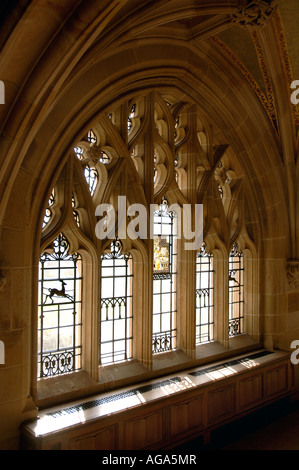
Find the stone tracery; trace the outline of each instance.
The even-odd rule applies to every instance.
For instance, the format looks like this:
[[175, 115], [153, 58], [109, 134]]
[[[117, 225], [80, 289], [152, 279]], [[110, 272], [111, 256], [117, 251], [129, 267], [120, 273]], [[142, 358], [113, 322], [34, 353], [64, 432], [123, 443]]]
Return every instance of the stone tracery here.
[[[180, 204], [203, 203], [205, 218], [205, 237], [210, 238], [209, 231], [214, 231], [214, 248], [223, 243], [226, 248], [221, 256], [228, 257], [233, 240], [237, 240], [239, 236], [248, 237], [241, 222], [244, 218], [241, 194], [239, 188], [241, 181], [233, 167], [233, 154], [227, 145], [212, 146], [210, 140], [210, 132], [198, 106], [192, 100], [181, 102], [177, 99], [171, 99], [171, 94], [166, 97], [157, 92], [143, 93], [131, 99], [132, 107], [127, 100], [116, 107], [102, 113], [94, 123], [87, 136], [75, 144], [74, 151], [70, 156], [62, 181], [55, 185], [55, 193], [62, 202], [59, 210], [62, 215], [64, 206], [72, 207], [67, 219], [50, 218], [45, 228], [46, 240], [49, 233], [60, 231], [65, 227], [73, 227], [70, 242], [80, 251], [81, 242], [76, 239], [79, 233], [85, 237], [87, 243], [101, 256], [107, 243], [96, 240], [92, 224], [93, 216], [90, 212], [103, 202], [113, 206], [119, 194], [126, 195], [130, 203], [143, 202], [147, 206], [160, 200], [162, 195], [166, 195], [170, 202]], [[221, 312], [214, 311], [218, 322], [227, 321]], [[147, 241], [139, 240], [150, 257], [151, 253]], [[73, 187], [72, 192], [65, 193], [65, 187], [68, 179]], [[126, 243], [126, 251], [137, 247], [133, 241]], [[123, 216], [116, 207], [116, 217], [119, 225]], [[92, 179], [92, 171], [97, 171], [97, 179]], [[223, 328], [224, 338], [229, 328]], [[180, 283], [180, 272], [178, 272], [178, 286]], [[156, 178], [148, 178], [154, 172]], [[163, 352], [160, 347], [153, 350]], [[73, 224], [75, 220], [77, 235]], [[128, 216], [126, 224], [131, 220]], [[225, 284], [221, 288], [225, 292]], [[178, 314], [184, 316], [179, 309]], [[133, 344], [137, 343], [133, 336]], [[106, 154], [107, 160], [102, 161]], [[130, 110], [129, 116], [125, 110]], [[208, 336], [214, 338], [212, 333]], [[123, 133], [125, 127], [127, 132]]]
[[[44, 22], [40, 37], [30, 54], [23, 56], [23, 72], [17, 77], [9, 62], [19, 57], [18, 46], [28, 31], [28, 24], [35, 24], [36, 8], [26, 11], [31, 22], [20, 17], [19, 40], [10, 42], [11, 47], [3, 62], [3, 70], [15, 88], [8, 91], [9, 118], [3, 113], [2, 154], [5, 158], [1, 191], [1, 239], [4, 255], [4, 272], [8, 274], [3, 297], [2, 328], [18, 326], [24, 359], [18, 353], [12, 358], [21, 364], [22, 391], [18, 391], [18, 408], [31, 411], [29, 393], [37, 397], [36, 384], [29, 381], [34, 375], [34, 330], [32, 354], [29, 338], [34, 320], [34, 269], [42, 224], [37, 223], [37, 214], [43, 214], [52, 185], [57, 189], [57, 197], [51, 218], [42, 231], [42, 250], [47, 246], [64, 224], [74, 249], [83, 249], [87, 268], [95, 267], [87, 283], [97, 278], [97, 254], [105, 248], [94, 237], [94, 206], [99, 202], [113, 199], [120, 188], [127, 192], [131, 201], [158, 201], [166, 189], [171, 201], [188, 202], [196, 195], [197, 201], [205, 201], [205, 233], [208, 252], [215, 252], [215, 266], [221, 269], [229, 248], [239, 238], [242, 250], [253, 246], [259, 240], [259, 255], [253, 256], [260, 264], [260, 275], [249, 287], [263, 307], [260, 313], [257, 304], [250, 322], [257, 339], [262, 332], [266, 345], [288, 345], [289, 333], [287, 326], [282, 332], [270, 318], [284, 318], [285, 312], [279, 308], [287, 302], [272, 302], [269, 291], [282, 292], [285, 279], [274, 266], [269, 277], [269, 261], [279, 253], [278, 266], [285, 265], [284, 255], [296, 257], [296, 252], [289, 253], [287, 218], [288, 206], [284, 199], [284, 167], [277, 162], [279, 156], [292, 156], [292, 152], [279, 148], [285, 115], [271, 93], [268, 104], [243, 66], [221, 47], [216, 52], [217, 33], [232, 24], [230, 17], [237, 1], [182, 2], [182, 10], [175, 12], [176, 2], [147, 2], [146, 8], [136, 8], [127, 29], [118, 8], [128, 11], [130, 2], [110, 2], [108, 11], [99, 19], [103, 2], [95, 2], [92, 9], [86, 0], [74, 16], [70, 11], [65, 24], [59, 2], [54, 1], [61, 15]], [[262, 27], [265, 20], [271, 28], [271, 13], [256, 18], [243, 13], [243, 27], [255, 33], [263, 32], [269, 43], [258, 41], [267, 61], [271, 47], [271, 29]], [[197, 121], [196, 125], [188, 108], [194, 104], [194, 98], [198, 106], [203, 104], [220, 127], [226, 130], [220, 139], [211, 138], [210, 129]], [[67, 160], [67, 146], [87, 121], [94, 130], [96, 142], [85, 139], [77, 143], [83, 147], [65, 172], [58, 175]], [[171, 99], [171, 90], [150, 110], [144, 107], [147, 84], [152, 92], [156, 84], [164, 86], [171, 84], [179, 86], [183, 99]], [[229, 151], [229, 165], [224, 165], [225, 173], [216, 176], [221, 183], [222, 199], [215, 176], [216, 167], [228, 154], [217, 157], [214, 145], [231, 141], [238, 150], [234, 159]], [[99, 172], [99, 181], [92, 200], [82, 170], [94, 150], [93, 163]], [[187, 316], [181, 321], [182, 346], [192, 358], [191, 331]], [[134, 246], [137, 268], [146, 264], [150, 255], [147, 245], [137, 240]], [[150, 369], [152, 357], [138, 344], [136, 356]], [[97, 380], [96, 359], [87, 357], [86, 369]], [[277, 45], [273, 45], [273, 54], [277, 55], [277, 67], [269, 71], [270, 80], [280, 70], [281, 62]], [[205, 3], [210, 10], [201, 24], [201, 3]], [[229, 98], [222, 107], [218, 97], [225, 88]], [[295, 286], [296, 270], [289, 268], [290, 283]], [[228, 171], [234, 171], [233, 185], [225, 180]], [[193, 300], [187, 291], [181, 296], [187, 299], [181, 310]], [[137, 299], [139, 311], [146, 307], [147, 301]], [[114, 59], [121, 65], [116, 72], [110, 65]], [[92, 79], [94, 69], [98, 72], [96, 86]], [[105, 107], [98, 119], [94, 119], [96, 111]], [[192, 281], [184, 271], [185, 286]], [[149, 185], [156, 167], [155, 185]], [[145, 328], [138, 336], [148, 339]], [[174, 30], [178, 33], [175, 45], [172, 40]], [[243, 2], [243, 7], [260, 2]], [[12, 238], [16, 249], [9, 251]], [[191, 91], [192, 100], [188, 101], [187, 90]], [[36, 67], [32, 69], [32, 58], [36, 59]], [[15, 213], [24, 217], [12, 220]], [[15, 418], [19, 423], [26, 413]], [[75, 204], [70, 203], [73, 189]], [[155, 146], [151, 144], [153, 132], [155, 136]], [[109, 32], [105, 27], [112, 18]], [[275, 122], [275, 136], [270, 121]], [[223, 338], [218, 324], [218, 338]], [[215, 34], [214, 39], [205, 40], [211, 34]], [[214, 3], [218, 13], [213, 17]], [[140, 93], [134, 94], [136, 83]], [[253, 89], [260, 99], [255, 101]], [[64, 39], [70, 30], [69, 42]], [[88, 349], [93, 340], [85, 342]], [[230, 132], [235, 124], [235, 136]], [[151, 157], [156, 149], [156, 161]], [[260, 241], [256, 233], [264, 234]], [[147, 277], [142, 289], [149, 283]], [[11, 361], [11, 348], [7, 355]], [[146, 56], [150, 48], [152, 56]]]

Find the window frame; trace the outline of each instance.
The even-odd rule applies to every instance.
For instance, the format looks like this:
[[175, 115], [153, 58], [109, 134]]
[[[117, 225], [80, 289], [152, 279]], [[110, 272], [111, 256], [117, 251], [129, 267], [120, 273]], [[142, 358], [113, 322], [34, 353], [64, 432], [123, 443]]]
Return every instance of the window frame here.
[[[101, 272], [100, 276], [101, 288], [100, 310], [99, 319], [99, 364], [103, 366], [111, 365], [127, 361], [133, 359], [133, 321], [134, 317], [133, 292], [134, 277], [133, 260], [131, 253], [124, 253], [122, 249], [122, 245], [120, 240], [116, 239], [111, 244], [111, 252], [102, 252], [100, 266]], [[115, 339], [115, 325], [117, 321], [115, 318], [115, 304], [117, 298], [120, 311], [120, 305], [124, 304], [124, 315], [121, 319], [125, 321], [125, 337], [121, 339], [125, 342], [124, 357], [115, 361], [116, 350], [115, 352], [115, 343], [121, 340]], [[106, 321], [112, 321], [112, 341], [102, 341], [102, 331], [104, 324], [102, 317], [104, 304], [106, 312]], [[113, 285], [112, 289], [113, 293], [112, 297], [107, 298], [102, 295], [103, 289], [103, 279], [112, 279]], [[125, 294], [119, 297], [115, 295], [116, 281], [118, 277], [125, 278]], [[101, 351], [103, 344], [112, 343], [112, 361], [103, 361], [103, 355]], [[105, 261], [112, 261], [112, 265], [113, 275], [103, 276], [103, 269], [109, 270], [109, 266], [104, 266]], [[108, 307], [107, 300], [112, 308], [113, 314], [113, 319], [108, 320]], [[125, 275], [116, 274], [117, 268], [125, 268]], [[117, 261], [122, 261], [125, 266], [117, 266]], [[132, 329], [131, 330], [127, 336], [128, 329]], [[132, 325], [128, 328], [128, 323]]]
[[[111, 373], [111, 381], [102, 369], [115, 369], [119, 362], [111, 364], [99, 364], [100, 348], [100, 325], [101, 257], [107, 250], [108, 241], [104, 243], [98, 242], [92, 233], [93, 227], [86, 228], [92, 217], [91, 212], [97, 201], [102, 201], [104, 196], [115, 198], [118, 193], [105, 194], [109, 183], [109, 170], [117, 167], [118, 160], [125, 149], [111, 148], [108, 141], [101, 147], [102, 134], [94, 131], [97, 141], [79, 143], [76, 148], [82, 149], [82, 154], [73, 153], [65, 174], [58, 183], [58, 206], [53, 207], [53, 216], [45, 226], [41, 244], [48, 246], [48, 236], [53, 236], [54, 231], [66, 229], [70, 235], [73, 248], [82, 254], [83, 275], [86, 282], [84, 289], [82, 340], [83, 347], [82, 368], [100, 389], [103, 384], [117, 385], [136, 377], [133, 372], [119, 378]], [[135, 362], [141, 365], [142, 376], [153, 371], [160, 373], [164, 366], [160, 366], [156, 356], [164, 355], [165, 363], [174, 352], [178, 358], [181, 350], [189, 360], [209, 360], [209, 354], [203, 353], [210, 344], [196, 342], [196, 259], [194, 252], [183, 253], [184, 238], [178, 241], [172, 233], [173, 242], [171, 246], [175, 248], [175, 268], [170, 276], [174, 275], [172, 295], [175, 291], [175, 309], [169, 308], [176, 317], [174, 330], [176, 342], [174, 347], [154, 353], [152, 346], [153, 337], [154, 297], [153, 287], [155, 275], [162, 282], [163, 273], [153, 273], [153, 241], [134, 240], [124, 245], [124, 252], [131, 252], [134, 267], [134, 279], [132, 294], [133, 323], [132, 354], [122, 362]], [[171, 157], [180, 153], [180, 164], [174, 163], [164, 151], [163, 146], [159, 147], [159, 164], [163, 170], [163, 184], [158, 189], [152, 178], [155, 162], [155, 141], [151, 139], [151, 144], [146, 148], [147, 156], [153, 156], [152, 160], [144, 166], [134, 144], [127, 157], [133, 159], [133, 149], [137, 170], [141, 167], [142, 178], [151, 175], [151, 185], [146, 198], [148, 205], [153, 201], [167, 199], [181, 207], [188, 200], [187, 181], [194, 166], [188, 168], [188, 164], [196, 165], [189, 155], [190, 147], [176, 143]], [[219, 289], [223, 295], [213, 301], [213, 335], [206, 343], [217, 343], [227, 349], [234, 338], [229, 338], [227, 331], [229, 305], [227, 288], [229, 272], [228, 266], [227, 245], [216, 235], [209, 232], [205, 236], [210, 240], [209, 252], [213, 257], [213, 269], [214, 273], [213, 294]], [[246, 266], [244, 274], [244, 300], [251, 306], [246, 305], [246, 313], [252, 326], [246, 327], [244, 331], [254, 332], [256, 339], [259, 333], [257, 302], [257, 298], [253, 280], [257, 265], [254, 246], [244, 231], [240, 236]], [[172, 171], [184, 172], [185, 184], [177, 185], [173, 174], [173, 186], [162, 196], [161, 189], [167, 180], [166, 174]], [[93, 192], [89, 190], [84, 169], [89, 163], [97, 173], [97, 182]], [[132, 128], [126, 137], [131, 141], [138, 130], [140, 107], [136, 105], [133, 116], [128, 116], [132, 121]], [[80, 197], [84, 194], [88, 201], [85, 206], [74, 198], [70, 204], [71, 185], [75, 192], [79, 187]], [[101, 162], [101, 156], [97, 162], [89, 160], [89, 144], [94, 146], [93, 159], [105, 152], [112, 160]], [[161, 128], [159, 138], [164, 139], [167, 135], [162, 106], [159, 111]], [[75, 189], [72, 173], [74, 167], [78, 174], [83, 169], [82, 175], [77, 177]], [[107, 129], [112, 125], [113, 119], [107, 116]], [[189, 122], [188, 112], [186, 112], [182, 124]], [[181, 367], [182, 362], [178, 359], [174, 366]], [[172, 161], [173, 167], [167, 167], [168, 159]], [[250, 289], [247, 293], [247, 279], [249, 279]], [[131, 187], [126, 189], [131, 196]], [[215, 230], [211, 224], [210, 230]], [[68, 203], [70, 208], [66, 209]]]
[[[154, 240], [153, 245], [157, 236], [161, 243], [165, 234], [168, 239], [168, 258], [169, 270], [166, 272], [155, 271], [153, 266], [153, 304], [152, 317], [153, 327], [152, 350], [153, 355], [175, 350], [177, 347], [177, 259], [176, 217], [174, 213], [168, 211], [168, 202], [164, 197], [161, 203], [159, 209], [154, 212], [153, 231]], [[163, 311], [163, 298], [167, 293], [169, 298], [169, 311]], [[165, 316], [169, 313], [169, 329], [163, 328], [163, 316]], [[155, 297], [159, 297], [160, 312], [155, 312]], [[156, 332], [154, 327], [155, 321], [155, 317], [159, 317], [160, 328]], [[163, 293], [162, 289], [166, 282], [164, 281], [169, 281], [169, 291]], [[159, 292], [155, 292], [155, 283], [159, 283]], [[170, 230], [163, 233], [163, 226], [168, 226]], [[157, 227], [161, 227], [157, 234]], [[153, 261], [154, 264], [154, 256]]]
[[[72, 253], [69, 242], [62, 232], [52, 241], [53, 250], [45, 249], [42, 253], [39, 259], [39, 274], [38, 278], [39, 290], [39, 300], [38, 308], [41, 312], [38, 316], [40, 325], [37, 329], [38, 350], [37, 371], [38, 380], [47, 377], [51, 377], [81, 370], [82, 366], [82, 306], [83, 280], [83, 273], [82, 258], [80, 254], [76, 252]], [[56, 331], [57, 349], [44, 350], [44, 340], [45, 332], [49, 330]], [[57, 322], [50, 327], [44, 327], [44, 322], [45, 314], [52, 312], [47, 307], [53, 305], [57, 305]], [[63, 335], [60, 333], [66, 328], [72, 328], [73, 344], [68, 347], [62, 347]], [[66, 325], [61, 324], [62, 313], [70, 309], [73, 305], [73, 320], [72, 324]], [[74, 284], [73, 291], [73, 298], [64, 291], [67, 283], [63, 281], [70, 281]], [[68, 278], [60, 275], [64, 271], [70, 270], [74, 271], [73, 278]], [[45, 277], [45, 272], [52, 270], [57, 271], [59, 276], [53, 277]], [[54, 303], [53, 296], [58, 292], [58, 298], [67, 299], [66, 302], [59, 301]], [[57, 286], [61, 282], [61, 287], [47, 288], [44, 284], [53, 284]], [[48, 297], [52, 300], [52, 304], [47, 304]], [[54, 264], [54, 266], [45, 266], [46, 263]], [[73, 263], [73, 267], [64, 265], [68, 264]], [[70, 303], [70, 308], [63, 308]], [[49, 294], [44, 293], [48, 288]]]
[[[215, 337], [214, 332], [214, 279], [213, 258], [213, 253], [207, 253], [204, 245], [201, 250], [196, 253], [196, 285], [195, 294], [196, 298], [195, 327], [195, 346], [199, 346], [202, 344], [213, 341]], [[197, 341], [197, 337], [201, 338], [202, 336], [201, 330], [204, 325], [208, 327], [207, 339], [205, 340]], [[208, 315], [208, 320], [205, 324], [201, 322], [201, 313], [203, 308], [208, 310], [207, 317]], [[202, 272], [208, 275], [208, 285], [204, 287], [202, 286], [201, 277]], [[203, 271], [199, 268], [203, 266], [208, 266], [208, 269]], [[202, 291], [203, 293], [203, 306], [202, 303]], [[199, 261], [204, 259], [209, 261]], [[200, 334], [197, 334], [197, 330], [199, 330]], [[206, 297], [208, 303], [206, 306]], [[199, 316], [199, 322], [196, 320]]]

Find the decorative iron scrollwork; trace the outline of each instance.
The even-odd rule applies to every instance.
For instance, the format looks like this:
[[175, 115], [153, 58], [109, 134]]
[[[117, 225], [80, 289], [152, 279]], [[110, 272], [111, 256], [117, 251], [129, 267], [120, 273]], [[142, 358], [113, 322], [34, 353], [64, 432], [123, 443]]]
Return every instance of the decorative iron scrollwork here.
[[[210, 299], [209, 298], [210, 290], [209, 288], [204, 288], [200, 289], [196, 289], [196, 295], [201, 298], [203, 298], [204, 302], [203, 308], [204, 307], [206, 307], [206, 300]], [[209, 302], [208, 303], [209, 305]]]
[[110, 320], [109, 319], [109, 310], [111, 307], [113, 314], [113, 319], [116, 310], [118, 307], [118, 316], [120, 320], [122, 316], [121, 317], [122, 309], [126, 310], [127, 305], [127, 301], [126, 297], [115, 297], [113, 298], [102, 298], [101, 301], [101, 308], [106, 310], [106, 321]]
[[74, 351], [72, 350], [67, 350], [62, 352], [53, 354], [50, 353], [42, 356], [41, 365], [41, 377], [47, 377], [66, 373], [67, 372], [71, 372], [75, 370]]
[[153, 335], [153, 344], [152, 342], [153, 348], [153, 353], [159, 353], [171, 350], [172, 348], [172, 336], [171, 332], [166, 332], [162, 333]]
[[50, 252], [45, 252], [40, 256], [40, 260], [42, 263], [46, 261], [67, 260], [77, 261], [80, 255], [77, 253], [73, 253], [69, 254], [70, 245], [68, 241], [64, 235], [61, 232], [53, 242], [52, 247], [53, 252], [49, 253]]
[[110, 252], [103, 252], [101, 256], [102, 260], [114, 259], [121, 259], [128, 260], [132, 259], [132, 255], [129, 253], [124, 253], [122, 252], [123, 248], [121, 241], [116, 237], [111, 243], [110, 248]]
[[241, 334], [241, 320], [242, 319], [239, 318], [235, 319], [229, 320], [229, 336], [233, 336]]
[[158, 273], [154, 272], [153, 276], [153, 280], [160, 280], [171, 279], [171, 274], [169, 273]]

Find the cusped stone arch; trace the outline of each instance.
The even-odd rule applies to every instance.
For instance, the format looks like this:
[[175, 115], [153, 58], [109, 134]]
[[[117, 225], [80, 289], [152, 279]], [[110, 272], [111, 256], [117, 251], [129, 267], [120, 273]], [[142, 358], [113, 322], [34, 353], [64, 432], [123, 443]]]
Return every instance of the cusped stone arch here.
[[[92, 123], [98, 121], [103, 113], [108, 114], [110, 108], [115, 102], [122, 103], [124, 98], [129, 98], [137, 87], [143, 93], [164, 89], [164, 96], [171, 95], [186, 101], [186, 97], [199, 106], [209, 118], [211, 125], [221, 129], [221, 143], [231, 145], [247, 178], [246, 188], [250, 197], [249, 209], [254, 212], [254, 223], [259, 225], [262, 238], [272, 237], [273, 233], [269, 221], [264, 219], [264, 214], [271, 212], [273, 218], [284, 213], [285, 196], [280, 172], [281, 164], [277, 148], [275, 135], [269, 130], [268, 119], [258, 99], [250, 88], [239, 87], [242, 91], [230, 90], [228, 83], [242, 83], [242, 78], [229, 63], [225, 62], [224, 73], [220, 67], [224, 60], [220, 52], [212, 49], [204, 41], [201, 49], [191, 53], [186, 45], [176, 48], [176, 57], [169, 51], [170, 57], [164, 57], [162, 48], [153, 46], [154, 60], [148, 59], [146, 74], [143, 69], [144, 63], [132, 63], [132, 57], [123, 52], [125, 67], [111, 74], [111, 69], [103, 67], [104, 62], [94, 63], [89, 72], [91, 77], [101, 76], [103, 80], [89, 82], [88, 90], [79, 71], [72, 78], [72, 82], [55, 98], [50, 111], [39, 115], [39, 128], [33, 127], [19, 156], [20, 160], [16, 159], [16, 169], [19, 164], [28, 165], [32, 171], [29, 182], [30, 208], [26, 216], [26, 222], [31, 234], [30, 243], [26, 248], [26, 257], [28, 265], [32, 265], [33, 255], [40, 238], [34, 234], [39, 225], [41, 213], [52, 188], [49, 184], [50, 175], [60, 172], [74, 146], [74, 135], [76, 143], [80, 141], [82, 128], [92, 128]], [[120, 159], [125, 161], [135, 179], [133, 189], [135, 201], [140, 200], [140, 193], [144, 201], [148, 201], [143, 192], [141, 179], [137, 172], [128, 149], [121, 144], [126, 151], [125, 155], [121, 155], [113, 169], [116, 183], [121, 167]], [[283, 216], [277, 230], [276, 236], [285, 236], [288, 224], [287, 217]], [[187, 197], [174, 188], [172, 180], [168, 190], [188, 201]], [[215, 231], [221, 240], [228, 239], [228, 234], [219, 227]], [[107, 187], [101, 196], [101, 201], [109, 201], [111, 193]], [[277, 192], [263, 189], [265, 182], [271, 187], [277, 187]], [[55, 129], [46, 145], [44, 137], [49, 135], [49, 129]], [[142, 47], [136, 44], [134, 49], [138, 54], [142, 53]], [[240, 116], [249, 116], [241, 121], [244, 127], [240, 126]], [[15, 206], [10, 199], [7, 210]], [[209, 227], [213, 234], [215, 219]], [[250, 144], [256, 139], [257, 144], [253, 149]], [[21, 174], [14, 180], [17, 185]], [[25, 247], [21, 244], [19, 248], [25, 252]], [[61, 115], [65, 116], [63, 120], [57, 119]], [[110, 75], [108, 84], [105, 75]], [[222, 84], [228, 93], [223, 93]], [[76, 100], [69, 98], [76, 96]], [[271, 166], [273, 160], [276, 164]]]
[[[95, 280], [99, 265], [97, 252], [93, 243], [83, 233], [74, 221], [70, 216], [69, 220], [61, 222], [51, 234], [51, 237], [47, 236], [42, 240], [40, 248], [36, 250], [37, 259], [35, 272], [37, 277], [33, 276], [34, 285], [37, 286], [39, 257], [43, 258], [45, 254], [50, 255], [50, 259], [55, 250], [54, 245], [60, 239], [64, 240], [68, 255], [75, 255], [77, 259], [81, 260], [80, 267], [82, 296], [79, 297], [81, 304], [81, 334], [77, 344], [82, 350], [80, 357], [80, 364], [75, 374], [69, 377], [70, 382], [74, 388], [80, 388], [80, 382], [88, 375], [92, 381], [97, 379], [97, 372], [96, 368], [97, 354], [98, 334], [97, 336], [98, 309], [97, 286]], [[31, 331], [32, 339], [32, 395], [35, 403], [41, 406], [45, 406], [49, 403], [53, 403], [53, 398], [57, 393], [57, 382], [63, 386], [64, 380], [63, 376], [57, 378], [53, 381], [40, 379], [36, 381], [37, 373], [37, 356], [42, 353], [38, 348], [37, 342], [38, 332], [38, 311], [37, 307], [38, 303], [37, 301], [32, 306], [32, 327]], [[33, 300], [37, 299], [37, 293], [34, 289]], [[60, 399], [65, 395], [62, 392]], [[57, 287], [59, 283], [57, 280]]]
[[[107, 55], [101, 61], [98, 55], [95, 61], [90, 60], [97, 50], [94, 49], [87, 53], [84, 59], [85, 63], [94, 64], [88, 69], [75, 69], [71, 79], [66, 85], [61, 94], [56, 95], [55, 100], [52, 105], [52, 110], [58, 109], [63, 102], [65, 106], [65, 115], [75, 112], [76, 118], [70, 127], [72, 136], [76, 132], [74, 126], [78, 126], [78, 119], [87, 122], [89, 117], [94, 116], [102, 106], [102, 108], [115, 101], [116, 97], [128, 92], [133, 82], [135, 88], [160, 87], [158, 75], [165, 71], [170, 86], [179, 89], [181, 94], [190, 95], [204, 108], [206, 112], [224, 131], [237, 128], [238, 118], [231, 120], [227, 113], [215, 112], [215, 109], [224, 111], [232, 107], [236, 110], [241, 107], [237, 117], [247, 115], [243, 112], [245, 106], [248, 116], [259, 116], [257, 121], [268, 120], [258, 100], [254, 98], [254, 92], [248, 87], [246, 91], [242, 86], [242, 97], [236, 95], [237, 86], [231, 94], [228, 85], [230, 75], [240, 81], [241, 76], [218, 49], [213, 49], [208, 41], [203, 41], [201, 47], [191, 51], [184, 41], [179, 41], [175, 49], [176, 68], [173, 66], [172, 49], [168, 48], [168, 58], [162, 57], [163, 52], [155, 44], [151, 45], [155, 49], [154, 59], [148, 58], [146, 76], [138, 69], [139, 65], [129, 55], [127, 50], [123, 50], [114, 52], [115, 59], [119, 56], [123, 57], [126, 65], [121, 72], [118, 70], [113, 72], [109, 66], [105, 67], [105, 60], [111, 60], [111, 56]], [[89, 82], [88, 88], [89, 105], [83, 104], [85, 92], [82, 86], [83, 70], [85, 82], [87, 76], [101, 76], [102, 80], [95, 85], [93, 81]], [[132, 40], [130, 47], [142, 58], [142, 50], [150, 40], [140, 42]], [[268, 148], [267, 154], [272, 155], [277, 153], [274, 143], [270, 144], [273, 137], [268, 135], [266, 139]], [[78, 90], [75, 94], [78, 100], [70, 102], [67, 96], [69, 91], [73, 93]], [[256, 101], [255, 110], [246, 108], [246, 102]], [[265, 125], [261, 125], [258, 130], [263, 135], [269, 134], [268, 128], [264, 134]], [[107, 86], [105, 74], [110, 75], [110, 84]], [[225, 86], [227, 93], [221, 93], [221, 83]], [[258, 157], [251, 155], [250, 159], [257, 161]], [[280, 178], [277, 174], [275, 178], [280, 186]], [[97, 67], [101, 68], [101, 74], [96, 73]], [[51, 113], [47, 113], [47, 119], [51, 120]], [[44, 117], [40, 116], [40, 123], [44, 123]], [[233, 143], [237, 150], [245, 151]], [[220, 65], [225, 63], [225, 67], [220, 69]], [[201, 76], [201, 80], [196, 79], [196, 75]], [[251, 99], [246, 100], [246, 92]], [[105, 82], [105, 95], [102, 87]], [[204, 85], [209, 82], [209, 89]], [[187, 70], [190, 63], [194, 65]], [[65, 120], [63, 125], [70, 123]], [[144, 68], [144, 61], [140, 64]], [[163, 68], [160, 64], [163, 59]], [[154, 61], [159, 64], [157, 68]], [[227, 101], [221, 104], [221, 100]], [[247, 133], [244, 128], [243, 134]], [[117, 75], [117, 84], [115, 80]]]
[[[18, 325], [22, 355], [16, 350], [14, 359], [19, 361], [23, 387], [17, 394], [20, 412], [12, 428], [17, 429], [18, 423], [34, 411], [34, 403], [30, 402], [30, 377], [35, 376], [31, 361], [31, 338], [32, 314], [36, 300], [36, 263], [40, 250], [43, 217], [53, 185], [73, 151], [74, 142], [80, 142], [84, 125], [87, 131], [99, 117], [116, 103], [121, 105], [128, 97], [127, 118], [132, 110], [130, 98], [138, 92], [165, 91], [165, 96], [176, 97], [173, 103], [194, 101], [208, 116], [212, 138], [206, 142], [206, 131], [198, 127], [198, 138], [202, 151], [197, 153], [200, 161], [199, 178], [213, 167], [214, 144], [229, 144], [243, 173], [245, 217], [241, 227], [234, 218], [235, 232], [221, 230], [230, 207], [225, 207], [216, 230], [217, 221], [211, 219], [206, 240], [211, 236], [217, 237], [215, 252], [223, 257], [233, 236], [254, 259], [260, 260], [258, 286], [253, 287], [255, 301], [260, 303], [260, 311], [253, 309], [257, 318], [253, 320], [252, 333], [258, 339], [260, 331], [274, 337], [280, 323], [271, 320], [260, 327], [261, 319], [283, 313], [275, 295], [269, 295], [276, 288], [279, 272], [270, 263], [277, 252], [281, 263], [290, 248], [288, 210], [288, 193], [286, 173], [290, 174], [292, 166], [284, 167], [282, 160], [284, 151], [291, 150], [291, 144], [280, 150], [280, 139], [263, 105], [238, 69], [212, 40], [196, 41], [185, 27], [174, 40], [162, 23], [176, 19], [179, 23], [182, 15], [195, 17], [202, 7], [191, 2], [187, 9], [178, 9], [174, 14], [156, 15], [152, 23], [146, 8], [152, 8], [152, 1], [145, 8], [144, 22], [139, 15], [143, 8], [139, 6], [126, 24], [120, 13], [114, 28], [104, 29], [108, 22], [114, 23], [114, 17], [126, 3], [112, 1], [104, 7], [99, 1], [96, 6], [84, 1], [72, 11], [52, 8], [50, 20], [41, 22], [36, 30], [41, 33], [29, 55], [25, 53], [17, 73], [9, 71], [10, 65], [19, 55], [19, 44], [28, 33], [38, 12], [44, 20], [46, 9], [40, 12], [38, 5], [30, 5], [8, 44], [3, 64], [4, 76], [9, 77], [9, 112], [4, 113], [1, 146], [4, 162], [2, 175], [0, 220], [3, 263], [8, 271], [8, 281], [11, 273], [22, 274], [22, 283], [17, 300], [21, 310], [15, 313], [12, 307], [3, 321]], [[72, 215], [72, 206], [62, 214], [60, 203], [53, 207], [54, 219], [44, 232], [49, 242], [63, 216], [74, 247], [78, 237], [82, 246], [89, 246], [87, 263], [96, 265], [96, 254], [93, 250], [92, 235], [94, 231], [90, 207], [84, 212], [84, 196], [78, 184], [78, 210], [82, 221], [81, 230], [72, 219], [71, 228], [66, 224]], [[142, 135], [142, 123], [137, 115], [132, 117], [131, 133], [126, 129], [117, 128], [128, 142], [128, 154], [112, 156], [111, 168], [117, 166], [120, 159], [132, 157], [132, 149], [138, 146], [138, 134]], [[72, 392], [65, 398], [69, 399], [80, 394], [103, 390], [102, 384], [94, 386], [98, 376], [95, 372], [98, 358], [91, 355], [89, 371], [94, 381], [85, 380], [83, 392], [70, 381], [69, 385]], [[153, 195], [149, 189], [145, 195], [140, 191], [143, 182], [152, 177], [152, 169], [145, 171], [138, 159], [138, 165], [130, 168], [130, 174], [139, 174], [140, 182], [134, 186], [134, 201], [142, 194], [143, 201], [149, 201]], [[172, 179], [167, 189], [181, 205], [190, 194], [183, 194]], [[262, 36], [266, 51], [275, 29], [271, 23]], [[98, 203], [109, 198], [111, 193], [103, 191], [96, 196]], [[183, 143], [186, 136], [185, 130], [178, 129], [178, 140]], [[150, 355], [142, 351], [141, 356], [150, 368]], [[104, 167], [101, 187], [110, 179]], [[243, 243], [243, 224], [250, 240]], [[105, 142], [104, 150], [108, 152], [114, 146], [109, 142]], [[225, 200], [231, 197], [230, 187], [225, 187]], [[273, 56], [266, 57], [272, 60], [279, 49], [273, 44]], [[136, 241], [140, 246], [136, 260], [146, 244]], [[98, 301], [95, 288], [90, 303]], [[271, 72], [281, 71], [279, 60], [273, 62], [279, 67]], [[95, 124], [94, 132], [103, 144]], [[157, 30], [150, 31], [150, 25], [158, 25]], [[201, 192], [197, 199], [200, 203], [204, 199]], [[161, 135], [167, 135], [162, 124]], [[191, 347], [190, 343], [185, 346], [188, 353]], [[231, 12], [231, 4], [224, 11]], [[277, 94], [280, 105], [282, 94]], [[217, 186], [211, 197], [216, 197]], [[217, 208], [221, 201], [218, 194]]]

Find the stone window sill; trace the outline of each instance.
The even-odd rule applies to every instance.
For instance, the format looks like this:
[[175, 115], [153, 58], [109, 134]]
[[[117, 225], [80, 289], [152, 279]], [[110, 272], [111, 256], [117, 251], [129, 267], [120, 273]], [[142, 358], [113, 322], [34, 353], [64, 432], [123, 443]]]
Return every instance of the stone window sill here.
[[94, 381], [87, 372], [83, 370], [73, 373], [45, 379], [38, 381], [36, 405], [42, 408], [51, 404], [59, 403], [108, 390], [114, 390], [120, 387], [127, 386], [131, 384], [137, 383], [167, 374], [181, 371], [190, 368], [203, 365], [257, 349], [263, 346], [246, 335], [240, 335], [229, 339], [229, 344], [228, 348], [215, 341], [197, 346], [194, 360], [181, 350], [176, 350], [165, 353], [158, 354], [153, 356], [152, 369], [148, 370], [136, 360], [132, 360], [125, 362], [109, 366], [100, 366], [98, 370], [98, 381]]

